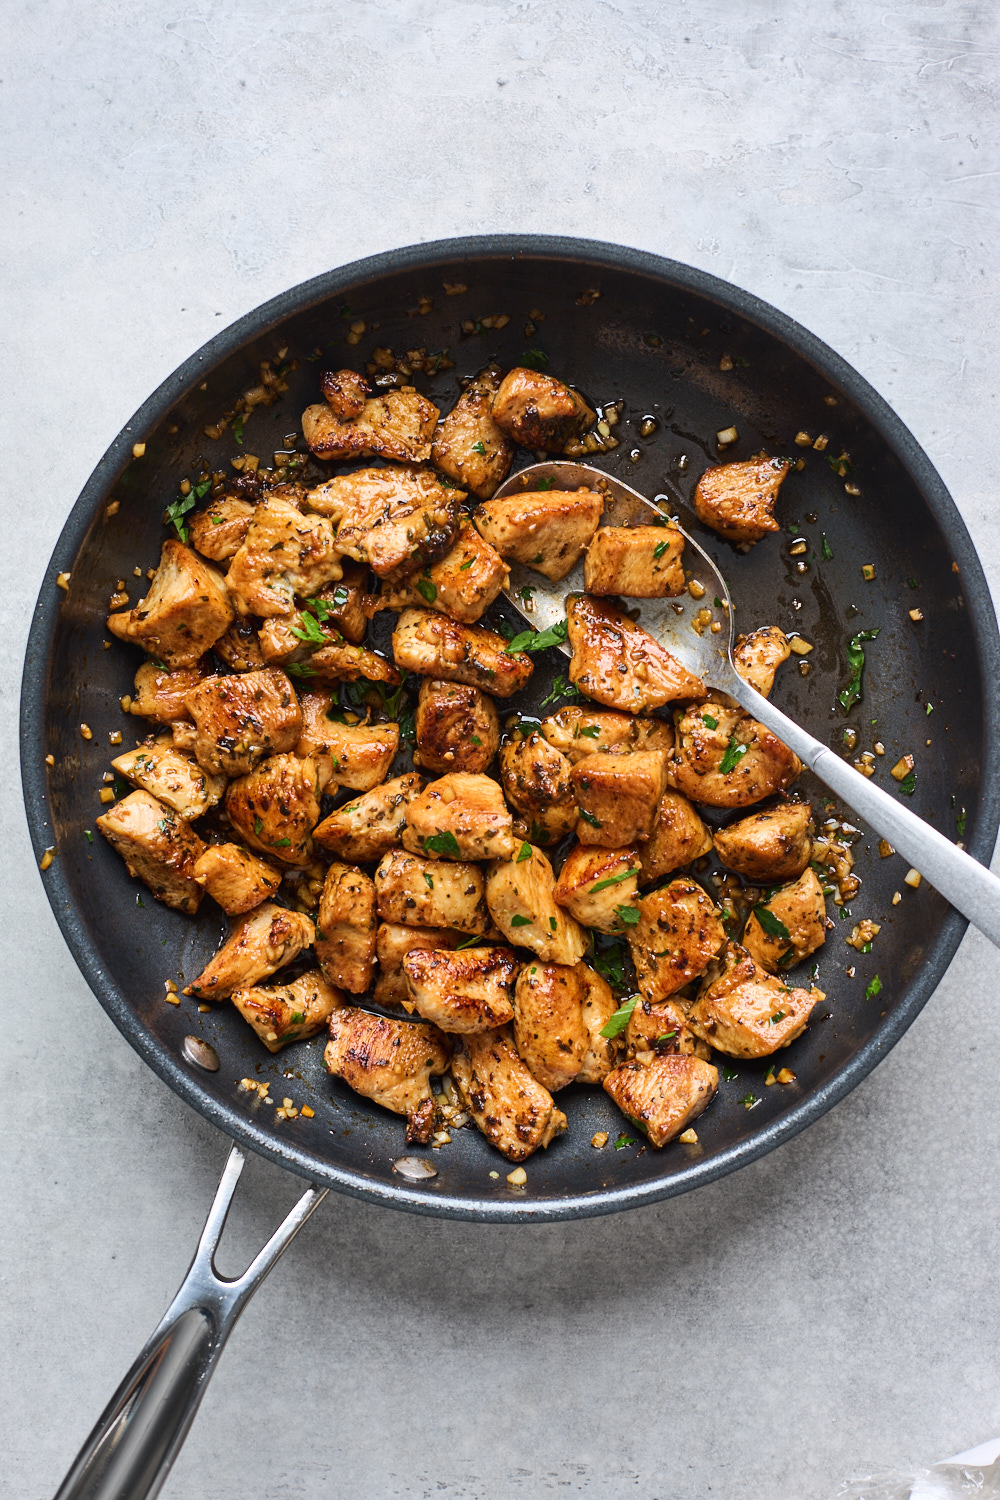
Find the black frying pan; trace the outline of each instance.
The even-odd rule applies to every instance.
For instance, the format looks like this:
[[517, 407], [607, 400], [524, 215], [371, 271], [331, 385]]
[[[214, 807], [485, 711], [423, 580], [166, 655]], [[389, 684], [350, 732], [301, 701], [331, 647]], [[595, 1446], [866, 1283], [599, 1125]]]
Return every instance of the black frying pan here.
[[[829, 433], [830, 445], [784, 484], [777, 516], [809, 541], [809, 572], [796, 575], [789, 529], [740, 557], [711, 533], [698, 534], [728, 577], [741, 629], [774, 622], [816, 642], [810, 677], [785, 666], [774, 699], [819, 738], [840, 746], [845, 723], [859, 731], [858, 751], [884, 743], [887, 769], [905, 752], [918, 756], [914, 810], [951, 837], [963, 812], [965, 845], [984, 864], [992, 853], [1000, 812], [998, 783], [982, 771], [997, 764], [1000, 644], [986, 581], [966, 530], [941, 480], [908, 431], [864, 380], [815, 337], [753, 296], [682, 265], [621, 247], [549, 237], [499, 236], [416, 246], [353, 264], [298, 287], [251, 313], [206, 345], [161, 386], [115, 440], [74, 506], [51, 560], [30, 633], [22, 692], [22, 765], [28, 818], [37, 855], [53, 844], [60, 851], [43, 876], [56, 919], [100, 1003], [139, 1053], [183, 1098], [238, 1141], [319, 1184], [402, 1208], [457, 1218], [535, 1221], [610, 1212], [688, 1190], [751, 1161], [810, 1123], [857, 1084], [905, 1031], [940, 980], [967, 924], [926, 884], [910, 892], [899, 859], [881, 860], [868, 837], [854, 847], [862, 887], [851, 912], [883, 923], [870, 956], [845, 948], [839, 923], [818, 958], [828, 1005], [787, 1055], [796, 1083], [762, 1088], [763, 1065], [742, 1063], [698, 1126], [698, 1146], [594, 1151], [594, 1131], [619, 1132], [623, 1120], [601, 1091], [566, 1090], [569, 1133], [530, 1160], [527, 1190], [508, 1188], [500, 1159], [469, 1129], [433, 1157], [438, 1176], [416, 1187], [391, 1170], [402, 1150], [400, 1122], [325, 1077], [321, 1039], [271, 1058], [231, 1006], [201, 1016], [194, 1003], [164, 1004], [164, 981], [191, 978], [215, 948], [225, 925], [209, 904], [195, 922], [148, 900], [99, 836], [89, 843], [111, 730], [124, 727], [119, 704], [139, 660], [118, 644], [104, 651], [106, 607], [118, 581], [157, 561], [163, 512], [202, 453], [218, 468], [243, 451], [268, 457], [318, 394], [319, 371], [369, 358], [374, 345], [448, 351], [455, 368], [414, 381], [446, 410], [458, 393], [457, 380], [494, 359], [509, 367], [534, 348], [594, 402], [625, 400], [615, 453], [589, 458], [651, 495], [669, 486], [687, 496], [704, 466], [718, 460], [715, 432], [735, 424], [741, 436], [729, 459], [758, 451], [797, 455], [796, 432]], [[203, 433], [284, 347], [298, 363], [282, 405], [252, 416], [240, 448], [229, 430], [215, 443]], [[864, 699], [846, 719], [835, 697], [848, 678], [844, 647], [852, 633], [878, 626], [881, 634], [868, 652]], [[237, 1082], [246, 1075], [273, 1080], [271, 1091], [313, 1106], [315, 1117], [280, 1123]], [[222, 1062], [218, 1073], [204, 1072], [184, 1054], [191, 1033], [212, 1042]], [[536, 710], [552, 672], [542, 665], [515, 709]], [[854, 497], [827, 458], [849, 452]], [[364, 321], [360, 344], [344, 342], [350, 325]], [[530, 334], [523, 330], [533, 308], [546, 314]], [[658, 419], [653, 435], [639, 435], [645, 416]], [[505, 315], [504, 328], [485, 328], [482, 319]], [[460, 295], [444, 295], [445, 282], [468, 286]], [[63, 571], [72, 574], [68, 593], [55, 585]], [[865, 998], [876, 971], [882, 992]]]

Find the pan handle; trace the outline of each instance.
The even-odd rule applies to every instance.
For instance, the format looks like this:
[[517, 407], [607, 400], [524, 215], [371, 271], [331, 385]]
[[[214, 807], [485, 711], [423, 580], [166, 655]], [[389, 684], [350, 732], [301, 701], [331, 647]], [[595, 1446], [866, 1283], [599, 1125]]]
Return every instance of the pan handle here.
[[172, 1303], [96, 1424], [57, 1493], [56, 1500], [150, 1500], [158, 1494], [183, 1443], [223, 1348], [243, 1309], [293, 1238], [328, 1192], [311, 1185], [243, 1274], [231, 1280], [219, 1276], [213, 1260], [246, 1158], [233, 1143], [191, 1265]]

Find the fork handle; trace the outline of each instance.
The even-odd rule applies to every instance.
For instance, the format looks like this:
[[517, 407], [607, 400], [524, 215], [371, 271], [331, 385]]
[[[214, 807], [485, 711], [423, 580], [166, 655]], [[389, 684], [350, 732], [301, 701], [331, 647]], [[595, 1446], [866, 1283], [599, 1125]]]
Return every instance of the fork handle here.
[[876, 785], [779, 710], [742, 679], [736, 677], [726, 688], [751, 715], [777, 735], [819, 778], [916, 868], [930, 884], [1000, 948], [1000, 879], [886, 791]]

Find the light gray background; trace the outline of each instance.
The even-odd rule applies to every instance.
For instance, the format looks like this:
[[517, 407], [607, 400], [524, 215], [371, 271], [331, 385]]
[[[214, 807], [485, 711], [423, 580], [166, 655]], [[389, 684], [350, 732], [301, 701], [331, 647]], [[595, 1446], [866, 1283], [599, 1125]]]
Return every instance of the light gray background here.
[[[14, 750], [18, 679], [27, 621], [46, 558], [74, 498], [110, 440], [153, 387], [211, 334], [270, 295], [340, 262], [414, 240], [489, 230], [562, 231], [622, 241], [688, 261], [755, 291], [825, 338], [883, 392], [923, 443], [955, 496], [997, 584], [997, 18], [989, 1], [739, 0], [520, 0], [217, 0], [9, 0], [3, 78], [4, 411], [3, 782], [5, 993], [1, 1494], [37, 1500], [48, 1494], [182, 1276], [226, 1146], [142, 1066], [101, 1013], [63, 947], [28, 851]], [[817, 1126], [767, 1159], [696, 1195], [614, 1219], [535, 1229], [469, 1227], [396, 1215], [336, 1197], [322, 1208], [238, 1328], [165, 1493], [173, 1500], [297, 1497], [535, 1497], [555, 1493], [685, 1500], [710, 1496], [824, 1500], [859, 1465], [927, 1462], [1000, 1432], [996, 1200], [1000, 1113], [996, 953], [973, 934], [925, 1014], [878, 1072]], [[233, 1261], [266, 1233], [299, 1184], [258, 1162], [249, 1169]]]

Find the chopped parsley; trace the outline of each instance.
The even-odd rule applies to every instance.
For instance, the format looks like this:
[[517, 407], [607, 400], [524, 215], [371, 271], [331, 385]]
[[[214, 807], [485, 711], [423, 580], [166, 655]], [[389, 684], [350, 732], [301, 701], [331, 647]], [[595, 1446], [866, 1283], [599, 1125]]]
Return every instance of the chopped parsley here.
[[561, 673], [555, 678], [551, 692], [542, 701], [538, 707], [542, 708], [555, 703], [562, 698], [580, 696], [577, 690]]
[[637, 993], [627, 998], [613, 1014], [602, 1029], [600, 1034], [607, 1039], [612, 1039], [618, 1036], [625, 1029], [634, 1010], [641, 997]]
[[189, 530], [183, 519], [193, 508], [196, 502], [196, 491], [186, 496], [182, 496], [166, 508], [167, 523], [174, 526], [177, 536], [185, 544], [189, 538]]
[[298, 617], [300, 622], [299, 626], [289, 626], [291, 633], [299, 640], [310, 644], [323, 645], [326, 641], [326, 636], [314, 614], [308, 611], [301, 611]]
[[771, 1015], [770, 1020], [770, 1024], [777, 1024], [786, 1018], [786, 1012], [780, 1010]]
[[901, 794], [909, 796], [912, 795], [915, 789], [915, 770], [910, 770], [906, 776], [898, 784], [898, 789]]
[[829, 545], [825, 532], [821, 534], [821, 560], [824, 561], [832, 560], [834, 554]]
[[556, 482], [554, 478], [549, 478], [543, 477], [538, 480], [536, 486], [536, 491], [547, 491], [555, 488]]
[[664, 540], [655, 547], [653, 555], [656, 560], [660, 559], [667, 550], [670, 544], [669, 540]]
[[964, 805], [956, 818], [956, 829], [959, 837], [964, 837], [966, 829], [966, 810]]
[[308, 609], [321, 621], [325, 621], [333, 615], [334, 611], [345, 608], [349, 601], [348, 589], [339, 586], [335, 591], [333, 597], [333, 608], [319, 597], [312, 597], [306, 600]]
[[633, 906], [619, 905], [615, 907], [615, 912], [618, 917], [625, 926], [632, 926], [637, 925], [640, 920], [640, 914], [637, 908]]
[[765, 905], [758, 905], [753, 907], [753, 914], [757, 919], [765, 933], [769, 936], [780, 938], [787, 942], [792, 940], [787, 926]]
[[438, 591], [436, 586], [429, 577], [421, 577], [416, 580], [416, 586], [417, 590], [428, 603], [433, 603], [437, 597]]
[[515, 863], [520, 863], [530, 859], [532, 854], [532, 850], [531, 845], [527, 842], [523, 842], [515, 858]]
[[294, 1012], [289, 1018], [288, 1025], [300, 1025], [304, 1023], [305, 1017], [303, 1012]]
[[458, 858], [460, 854], [460, 848], [454, 833], [448, 830], [426, 837], [423, 846], [425, 850]]
[[567, 621], [563, 620], [539, 632], [532, 629], [518, 633], [506, 645], [506, 654], [515, 654], [521, 652], [533, 653], [560, 644], [566, 640], [568, 631]]
[[849, 710], [862, 699], [862, 678], [865, 661], [865, 654], [861, 642], [875, 640], [879, 633], [879, 629], [860, 632], [851, 638], [846, 649], [847, 660], [850, 670], [850, 677], [847, 686], [837, 694], [838, 700], [845, 712]]
[[725, 1081], [734, 1081], [738, 1079], [739, 1075], [737, 1072], [724, 1065], [721, 1070], [722, 1076]]
[[579, 817], [591, 826], [595, 828], [599, 828], [603, 825], [600, 820], [583, 808], [579, 808]]
[[234, 421], [233, 430], [234, 436], [237, 444], [242, 445], [243, 441], [244, 428], [246, 419], [244, 413], [238, 413]]
[[623, 944], [619, 939], [603, 951], [594, 954], [593, 963], [595, 970], [608, 981], [614, 991], [622, 993], [628, 986], [625, 970], [625, 953]]
[[720, 773], [724, 775], [732, 772], [747, 753], [748, 745], [738, 743], [735, 734], [731, 735], [720, 765]]
[[711, 715], [706, 714], [702, 714], [702, 722], [710, 729], [714, 730], [718, 728], [719, 721]]
[[475, 560], [475, 557], [470, 557], [460, 565], [459, 571], [464, 571], [468, 570], [472, 567]]
[[871, 999], [876, 997], [881, 993], [882, 985], [879, 975], [877, 973], [868, 984], [865, 993], [866, 999]]
[[465, 939], [457, 945], [456, 952], [470, 947], [479, 945], [481, 941], [479, 935], [474, 935]]
[[548, 356], [543, 350], [537, 349], [530, 349], [523, 354], [521, 360], [521, 365], [527, 368], [541, 371], [549, 362]]
[[473, 734], [470, 738], [470, 743], [478, 747], [481, 747], [482, 741], [478, 735]]
[[595, 894], [619, 883], [634, 875], [639, 874], [638, 870], [632, 868], [628, 868], [618, 873], [600, 880], [591, 887], [591, 894]]
[[434, 890], [434, 883], [433, 879], [429, 873], [425, 872], [424, 873], [423, 877], [429, 889], [432, 891]]
[[289, 837], [284, 837], [278, 840], [271, 841], [271, 847], [277, 848], [290, 847], [291, 841]]
[[749, 1092], [741, 1098], [739, 1102], [743, 1105], [746, 1110], [750, 1110], [756, 1106], [760, 1101], [756, 1095], [751, 1092]]
[[614, 1143], [614, 1150], [620, 1150], [637, 1143], [636, 1139], [628, 1137], [623, 1131]]
[[486, 456], [487, 450], [481, 439], [472, 445], [472, 451], [482, 456]]
[[308, 664], [302, 663], [290, 663], [285, 667], [285, 671], [290, 675], [305, 678], [316, 676], [316, 669]]
[[509, 921], [512, 928], [521, 928], [529, 925], [533, 925], [533, 919], [520, 914], [514, 914]]
[[83, 829], [84, 833], [87, 839], [89, 844], [93, 844], [93, 835], [91, 829]]
[[585, 737], [595, 739], [599, 737], [600, 729], [599, 725], [578, 726], [574, 730], [574, 738]]
[[254, 834], [258, 836], [262, 834], [264, 825], [262, 820], [259, 817], [254, 819], [253, 828]]

